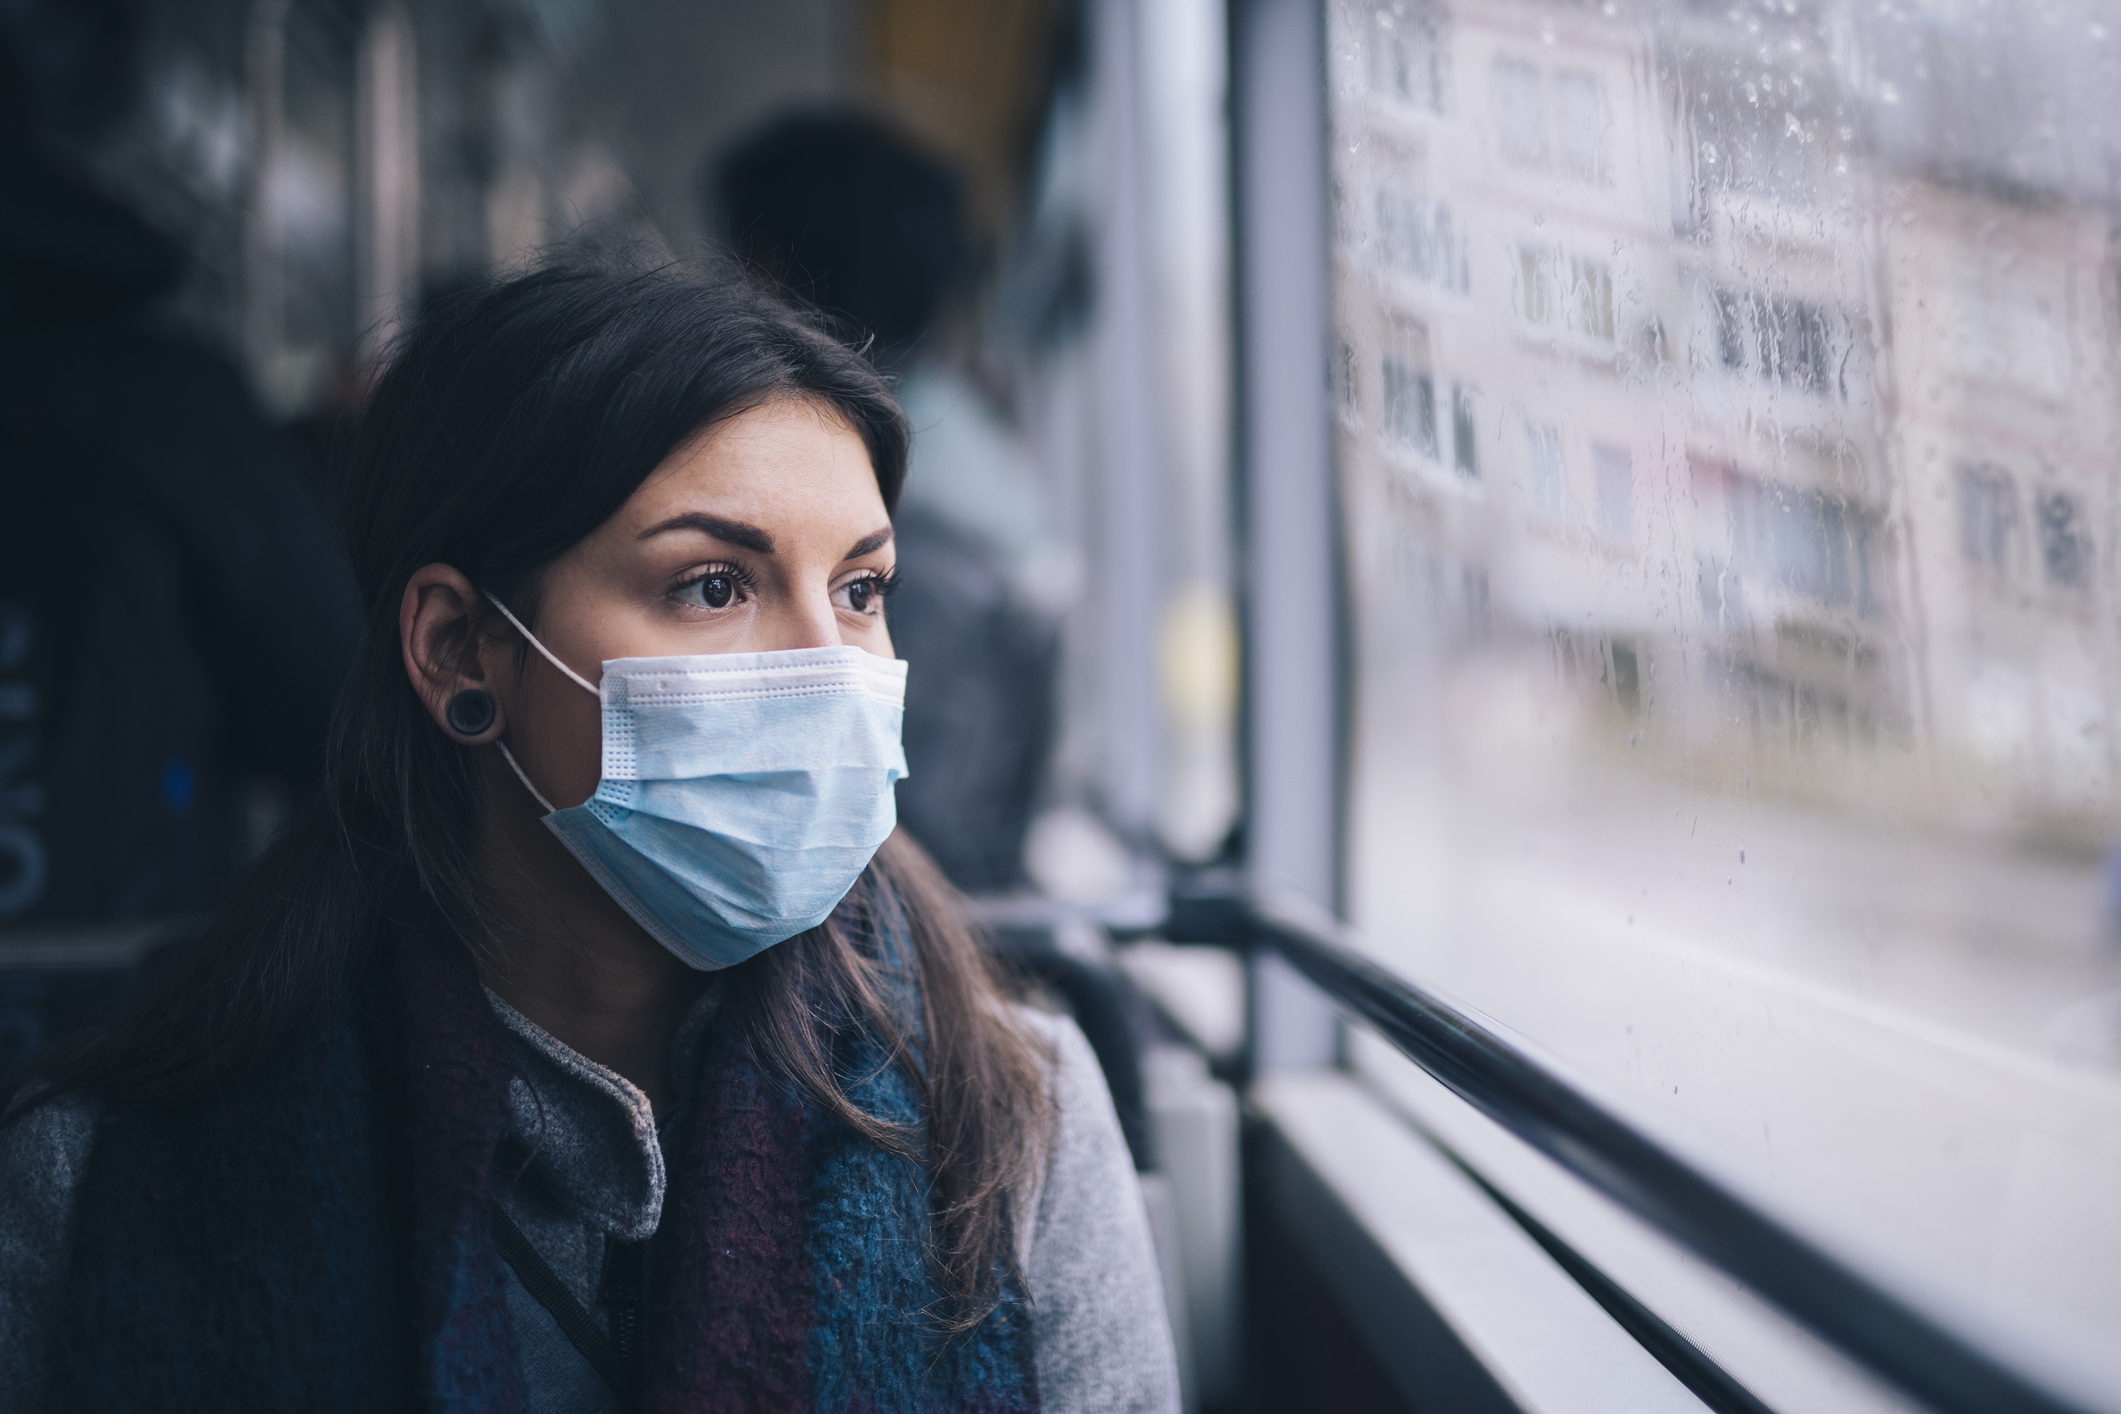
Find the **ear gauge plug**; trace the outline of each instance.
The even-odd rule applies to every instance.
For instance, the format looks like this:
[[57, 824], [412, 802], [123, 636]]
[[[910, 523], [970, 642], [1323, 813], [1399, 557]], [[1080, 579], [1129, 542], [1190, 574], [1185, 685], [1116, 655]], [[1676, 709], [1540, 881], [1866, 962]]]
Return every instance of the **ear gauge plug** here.
[[452, 729], [465, 736], [477, 736], [491, 727], [496, 715], [496, 705], [490, 694], [482, 689], [471, 688], [458, 691], [450, 700], [446, 710], [447, 720]]

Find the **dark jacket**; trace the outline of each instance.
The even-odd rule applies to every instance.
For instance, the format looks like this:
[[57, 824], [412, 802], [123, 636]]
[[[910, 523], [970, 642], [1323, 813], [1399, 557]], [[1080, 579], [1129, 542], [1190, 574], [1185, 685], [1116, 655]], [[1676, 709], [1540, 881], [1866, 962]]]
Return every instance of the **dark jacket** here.
[[206, 344], [164, 325], [156, 311], [183, 264], [170, 242], [48, 155], [16, 149], [0, 159], [0, 449], [0, 922], [125, 921], [199, 912], [213, 905], [231, 877], [245, 834], [233, 781], [249, 772], [299, 784], [312, 762], [361, 629], [359, 598], [313, 474], [261, 416], [235, 367]]

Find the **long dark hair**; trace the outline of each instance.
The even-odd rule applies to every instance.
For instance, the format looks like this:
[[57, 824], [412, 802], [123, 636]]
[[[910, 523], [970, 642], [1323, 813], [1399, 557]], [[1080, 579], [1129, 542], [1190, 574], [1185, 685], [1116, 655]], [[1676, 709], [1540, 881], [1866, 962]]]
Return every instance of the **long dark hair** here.
[[[615, 513], [659, 463], [700, 430], [779, 398], [807, 398], [838, 413], [864, 439], [886, 506], [894, 510], [907, 459], [907, 427], [883, 380], [866, 361], [807, 316], [746, 284], [661, 268], [564, 264], [454, 295], [423, 317], [381, 380], [341, 465], [348, 545], [368, 613], [363, 646], [330, 730], [321, 797], [295, 819], [192, 947], [111, 1026], [23, 1077], [41, 1090], [74, 1088], [126, 1101], [192, 1095], [265, 1060], [347, 999], [372, 951], [388, 895], [409, 867], [475, 949], [496, 945], [497, 915], [475, 848], [483, 797], [477, 757], [438, 730], [404, 674], [396, 615], [408, 577], [425, 563], [448, 562], [535, 624], [541, 570]], [[1040, 1057], [996, 1001], [994, 980], [947, 884], [914, 845], [896, 837], [880, 851], [843, 913], [895, 895], [908, 919], [922, 1014], [899, 1015], [840, 916], [730, 971], [723, 1015], [746, 1027], [758, 1055], [871, 1140], [929, 1165], [934, 1196], [932, 1260], [956, 1329], [975, 1323], [994, 1301], [998, 1269], [1009, 1262], [1008, 1196], [1025, 1191], [1043, 1143], [1047, 1112]], [[871, 1028], [926, 1098], [927, 1132], [910, 1136], [853, 1105], [835, 1068], [835, 1033], [851, 1025]], [[466, 622], [466, 636], [494, 631], [490, 622]]]

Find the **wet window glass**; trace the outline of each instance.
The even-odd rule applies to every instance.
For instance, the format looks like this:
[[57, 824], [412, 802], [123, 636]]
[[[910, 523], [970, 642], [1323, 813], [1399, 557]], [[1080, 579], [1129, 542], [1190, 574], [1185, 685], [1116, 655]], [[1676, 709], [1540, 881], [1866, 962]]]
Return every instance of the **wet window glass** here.
[[[2094, 3], [1868, 5], [1855, 0], [1455, 5], [1336, 0], [1329, 6], [1337, 431], [1354, 664], [1349, 913], [1378, 955], [1556, 1053], [1651, 1126], [1860, 1260], [1933, 1277], [1959, 1296], [2095, 1355], [2121, 1312], [2121, 920], [2121, 303], [2114, 173], [2121, 170], [2114, 16]], [[1358, 1039], [1358, 1065], [1388, 1062]]]

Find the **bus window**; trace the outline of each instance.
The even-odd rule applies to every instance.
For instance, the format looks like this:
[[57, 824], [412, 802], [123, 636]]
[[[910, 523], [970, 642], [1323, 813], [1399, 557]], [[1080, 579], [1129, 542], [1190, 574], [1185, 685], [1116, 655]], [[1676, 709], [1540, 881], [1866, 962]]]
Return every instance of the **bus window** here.
[[[1347, 867], [1348, 914], [1382, 960], [1498, 1019], [1599, 1083], [1621, 1106], [1836, 1247], [2085, 1361], [2113, 1361], [2121, 1301], [2121, 1217], [2108, 1195], [2121, 1152], [2121, 461], [2121, 356], [2110, 180], [2121, 142], [2111, 108], [2117, 44], [2100, 6], [2057, 0], [2022, 6], [1459, 4], [1335, 0], [1328, 8], [1335, 433], [1355, 667]], [[1360, 1037], [1354, 1063], [1393, 1086], [1403, 1061]]]

